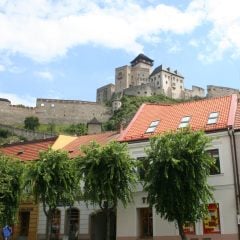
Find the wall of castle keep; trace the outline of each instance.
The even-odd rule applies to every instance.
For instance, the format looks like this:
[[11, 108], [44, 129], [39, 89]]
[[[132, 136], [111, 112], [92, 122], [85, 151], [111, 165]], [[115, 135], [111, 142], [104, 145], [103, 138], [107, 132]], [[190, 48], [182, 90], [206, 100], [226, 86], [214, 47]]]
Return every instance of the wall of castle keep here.
[[36, 107], [31, 107], [15, 106], [5, 102], [0, 101], [0, 123], [9, 125], [18, 124], [22, 124], [25, 118], [29, 116], [35, 116], [39, 118], [40, 123], [46, 124], [49, 123], [63, 124], [80, 123], [86, 123], [90, 121], [95, 116], [99, 122], [106, 122], [110, 118], [111, 114], [111, 108], [104, 106], [94, 102], [81, 101], [75, 100], [66, 100], [44, 99], [37, 99]]

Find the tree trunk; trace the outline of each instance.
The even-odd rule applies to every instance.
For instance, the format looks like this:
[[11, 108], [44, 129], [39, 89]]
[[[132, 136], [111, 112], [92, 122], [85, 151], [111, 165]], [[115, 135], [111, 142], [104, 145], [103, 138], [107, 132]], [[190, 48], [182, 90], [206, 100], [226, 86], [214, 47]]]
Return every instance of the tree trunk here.
[[110, 240], [111, 238], [111, 209], [107, 209], [106, 214], [106, 240]]
[[179, 230], [179, 234], [180, 234], [182, 240], [187, 240], [187, 238], [184, 232], [183, 227], [183, 223], [182, 223], [179, 221], [177, 221], [178, 226]]

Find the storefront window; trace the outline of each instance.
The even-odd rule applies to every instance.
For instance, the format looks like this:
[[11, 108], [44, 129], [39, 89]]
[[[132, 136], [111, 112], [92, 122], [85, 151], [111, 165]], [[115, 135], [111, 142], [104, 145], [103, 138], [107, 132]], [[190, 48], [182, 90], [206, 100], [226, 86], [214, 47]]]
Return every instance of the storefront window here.
[[217, 203], [212, 203], [208, 205], [208, 214], [204, 220], [203, 221], [203, 230], [204, 234], [219, 233], [221, 233], [220, 223], [219, 208], [219, 204]]

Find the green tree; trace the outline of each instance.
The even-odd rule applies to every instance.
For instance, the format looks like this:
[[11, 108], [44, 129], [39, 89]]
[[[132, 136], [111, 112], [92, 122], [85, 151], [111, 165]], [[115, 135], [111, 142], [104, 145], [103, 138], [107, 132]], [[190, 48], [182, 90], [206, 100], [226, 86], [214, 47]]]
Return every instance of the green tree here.
[[204, 217], [206, 213], [206, 205], [211, 200], [213, 200], [212, 189], [207, 182], [207, 178], [210, 173], [210, 169], [213, 165], [214, 161], [206, 151], [205, 151], [211, 140], [203, 132], [195, 131], [195, 132], [188, 129], [176, 131], [153, 137], [150, 141], [150, 148], [146, 150], [147, 154], [148, 166], [145, 178], [145, 188], [148, 193], [148, 200], [150, 205], [155, 207], [156, 211], [162, 217], [169, 221], [173, 221], [177, 223], [180, 235], [182, 239], [186, 239], [183, 229], [183, 225], [188, 222], [194, 222]]
[[48, 240], [50, 237], [50, 232], [52, 221], [52, 215], [56, 209], [60, 204], [64, 206], [71, 206], [74, 202], [78, 196], [77, 195], [80, 187], [79, 180], [75, 165], [75, 162], [70, 160], [67, 153], [63, 151], [57, 150], [53, 150], [49, 149], [48, 151], [40, 152], [39, 160], [29, 165], [28, 178], [32, 191], [34, 197], [37, 202], [42, 202], [44, 212], [47, 218], [48, 225], [46, 234]]
[[39, 127], [40, 124], [39, 121], [38, 117], [32, 116], [28, 116], [30, 117], [26, 117], [24, 121], [24, 128], [30, 130], [34, 130]]
[[23, 177], [22, 179], [23, 173], [23, 166], [20, 162], [2, 154], [0, 154], [0, 225], [10, 224], [8, 225], [14, 224], [19, 206], [22, 189]]
[[89, 145], [82, 148], [84, 154], [77, 159], [78, 164], [78, 168], [83, 180], [83, 188], [82, 190], [85, 201], [99, 206], [106, 215], [106, 224], [107, 228], [106, 233], [106, 240], [110, 240], [110, 216], [111, 212], [116, 211], [118, 201], [122, 202], [124, 206], [132, 199], [132, 193], [133, 187], [136, 181], [135, 162], [128, 154], [127, 145], [118, 143], [113, 141], [103, 147], [94, 142], [90, 143]]
[[80, 136], [82, 135], [86, 135], [87, 133], [87, 128], [86, 124], [80, 123], [76, 124], [72, 124], [64, 129], [64, 132], [68, 134]]

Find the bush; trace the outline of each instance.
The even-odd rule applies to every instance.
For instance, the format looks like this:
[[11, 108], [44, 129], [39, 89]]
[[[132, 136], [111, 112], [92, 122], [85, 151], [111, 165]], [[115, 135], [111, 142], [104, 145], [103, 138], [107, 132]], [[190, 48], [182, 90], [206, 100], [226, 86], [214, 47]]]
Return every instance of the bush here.
[[24, 121], [24, 128], [30, 130], [34, 130], [39, 127], [40, 124], [39, 121], [38, 117], [32, 116], [28, 117], [26, 117]]
[[11, 135], [9, 131], [5, 129], [0, 128], [0, 138], [6, 138]]

